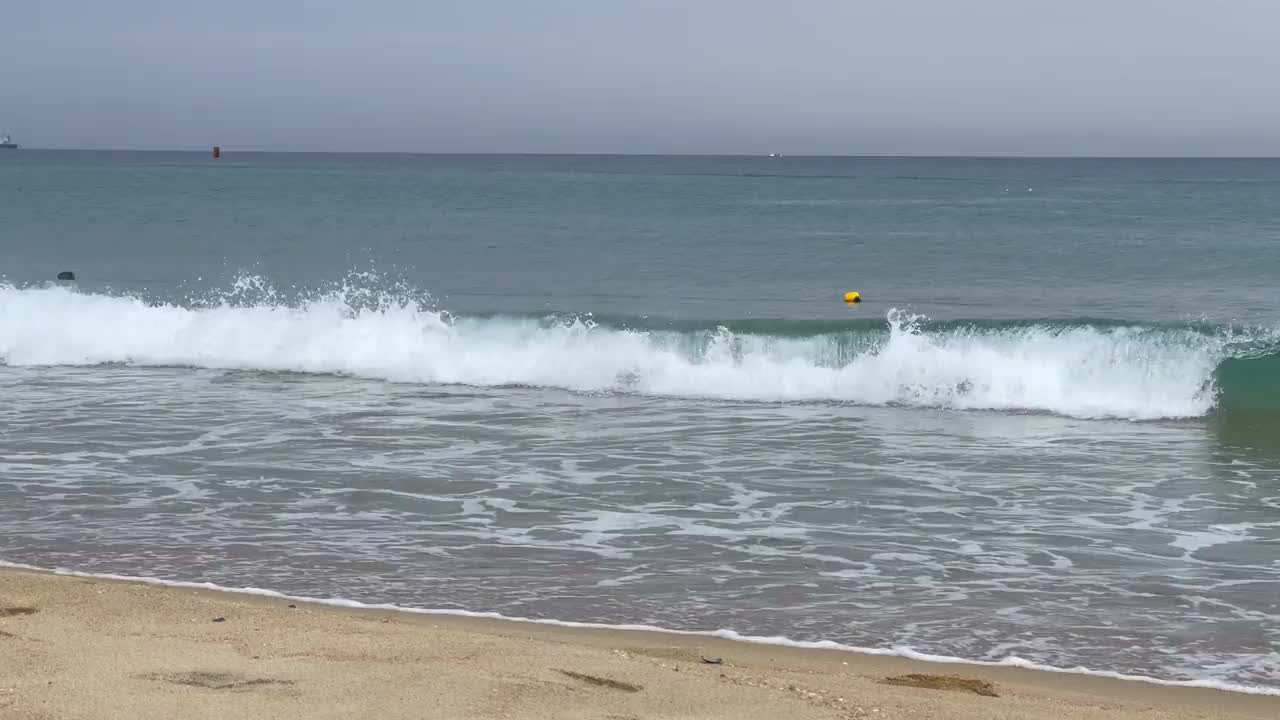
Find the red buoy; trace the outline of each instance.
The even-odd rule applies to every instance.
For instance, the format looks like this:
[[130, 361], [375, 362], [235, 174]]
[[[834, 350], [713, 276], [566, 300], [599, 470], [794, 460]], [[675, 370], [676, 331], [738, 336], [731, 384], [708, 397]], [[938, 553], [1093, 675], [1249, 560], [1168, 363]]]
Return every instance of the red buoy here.
[[220, 158], [221, 151], [220, 150], [220, 146], [214, 146], [212, 152], [213, 158]]

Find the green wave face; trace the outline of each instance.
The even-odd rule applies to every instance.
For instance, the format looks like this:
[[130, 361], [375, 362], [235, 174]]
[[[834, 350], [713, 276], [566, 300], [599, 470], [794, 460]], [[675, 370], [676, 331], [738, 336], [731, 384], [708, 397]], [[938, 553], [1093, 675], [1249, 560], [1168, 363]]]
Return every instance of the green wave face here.
[[1263, 354], [1235, 356], [1223, 359], [1215, 370], [1214, 377], [1217, 393], [1217, 409], [1221, 415], [1243, 418], [1280, 414], [1280, 350]]

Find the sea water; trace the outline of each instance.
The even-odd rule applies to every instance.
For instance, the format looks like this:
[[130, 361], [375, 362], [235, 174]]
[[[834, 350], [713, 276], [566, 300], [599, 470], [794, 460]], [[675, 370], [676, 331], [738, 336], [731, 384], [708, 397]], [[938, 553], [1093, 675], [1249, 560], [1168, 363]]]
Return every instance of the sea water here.
[[[1186, 160], [250, 155], [21, 151], [0, 160], [0, 560], [42, 567], [269, 590], [304, 597], [574, 622], [641, 625], [994, 662], [1012, 662], [1280, 693], [1280, 212], [1280, 161]], [[76, 288], [51, 283], [60, 270], [77, 272]]]

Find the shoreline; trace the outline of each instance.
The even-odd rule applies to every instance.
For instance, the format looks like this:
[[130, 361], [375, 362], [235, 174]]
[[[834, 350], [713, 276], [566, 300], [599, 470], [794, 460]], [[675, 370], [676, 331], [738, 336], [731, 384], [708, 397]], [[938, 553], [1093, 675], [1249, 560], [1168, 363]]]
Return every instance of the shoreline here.
[[396, 613], [415, 616], [459, 618], [471, 620], [534, 625], [571, 630], [637, 632], [811, 651], [836, 652], [876, 658], [895, 658], [933, 665], [1022, 670], [1037, 673], [1058, 674], [1146, 684], [1170, 688], [1202, 689], [1241, 694], [1280, 697], [1280, 688], [1249, 686], [1214, 680], [1175, 680], [1080, 667], [1066, 668], [1047, 665], [1015, 657], [992, 661], [938, 655], [907, 649], [875, 648], [852, 646], [832, 641], [802, 641], [780, 636], [767, 637], [742, 634], [732, 630], [683, 630], [642, 624], [581, 622], [549, 618], [532, 618], [509, 616], [497, 612], [442, 608], [436, 609], [402, 606], [389, 603], [369, 603], [341, 598], [323, 598], [290, 594], [266, 588], [223, 586], [208, 582], [181, 581], [152, 577], [94, 573], [65, 569], [52, 569], [0, 560], [0, 574], [10, 570], [55, 576], [135, 584], [285, 601], [345, 610]]
[[130, 717], [342, 717], [374, 711], [385, 717], [421, 717], [422, 703], [433, 703], [446, 717], [744, 717], [895, 717], [1068, 719], [1073, 718], [1259, 718], [1280, 716], [1280, 696], [963, 662], [940, 662], [831, 649], [775, 645], [694, 634], [627, 627], [592, 627], [304, 601], [279, 595], [74, 575], [6, 565], [0, 568], [0, 649], [17, 645], [29, 652], [0, 651], [0, 714], [23, 719], [95, 717], [107, 703]]

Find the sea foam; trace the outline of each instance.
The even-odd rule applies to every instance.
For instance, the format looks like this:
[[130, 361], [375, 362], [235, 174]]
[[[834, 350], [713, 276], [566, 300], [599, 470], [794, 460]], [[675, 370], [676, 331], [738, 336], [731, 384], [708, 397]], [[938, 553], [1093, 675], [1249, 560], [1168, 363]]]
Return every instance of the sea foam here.
[[735, 333], [724, 327], [677, 331], [608, 327], [580, 318], [561, 319], [456, 317], [407, 299], [356, 300], [337, 292], [290, 304], [269, 298], [250, 303], [160, 304], [133, 297], [75, 292], [65, 289], [0, 287], [0, 361], [10, 366], [86, 366], [116, 364], [337, 374], [409, 383], [560, 388], [571, 391], [768, 402], [821, 402], [1040, 412], [1083, 418], [1160, 419], [1198, 417], [1211, 412], [1215, 403], [1214, 370], [1225, 354], [1222, 339], [1189, 330], [1083, 325], [1063, 328], [1037, 325], [931, 330], [904, 313], [893, 311], [873, 338], [832, 331], [802, 337]]

